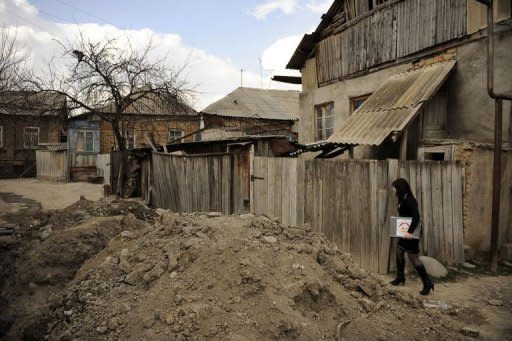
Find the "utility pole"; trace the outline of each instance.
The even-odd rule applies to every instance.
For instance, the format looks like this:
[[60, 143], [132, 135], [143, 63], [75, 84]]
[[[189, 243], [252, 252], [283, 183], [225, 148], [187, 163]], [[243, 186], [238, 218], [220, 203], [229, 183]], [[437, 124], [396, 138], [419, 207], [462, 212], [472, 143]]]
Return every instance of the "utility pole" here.
[[492, 216], [491, 235], [490, 258], [490, 270], [497, 273], [498, 257], [498, 248], [500, 204], [501, 183], [502, 157], [502, 116], [503, 100], [512, 100], [512, 93], [500, 93], [494, 90], [494, 0], [475, 0], [487, 6], [487, 90], [490, 97], [494, 99], [495, 109], [495, 116], [493, 166], [492, 197]]

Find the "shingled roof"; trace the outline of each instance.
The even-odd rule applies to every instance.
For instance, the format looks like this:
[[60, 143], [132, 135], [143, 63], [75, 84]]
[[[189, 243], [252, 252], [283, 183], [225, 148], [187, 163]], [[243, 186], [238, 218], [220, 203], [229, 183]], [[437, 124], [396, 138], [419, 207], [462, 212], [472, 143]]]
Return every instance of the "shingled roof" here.
[[205, 108], [201, 113], [226, 117], [249, 118], [277, 120], [289, 120], [293, 121], [298, 120], [299, 114], [299, 91], [285, 90], [274, 90], [251, 88], [239, 87], [225, 97]]

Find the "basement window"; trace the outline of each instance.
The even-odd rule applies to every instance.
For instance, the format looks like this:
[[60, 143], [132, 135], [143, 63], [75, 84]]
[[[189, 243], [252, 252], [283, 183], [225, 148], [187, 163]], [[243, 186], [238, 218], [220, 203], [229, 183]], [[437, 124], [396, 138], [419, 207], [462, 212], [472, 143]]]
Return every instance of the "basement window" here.
[[27, 149], [37, 149], [39, 144], [39, 127], [24, 127], [23, 136], [24, 148]]
[[332, 134], [334, 129], [334, 113], [333, 115], [334, 102], [330, 102], [322, 104], [315, 106], [316, 119], [315, 130], [315, 137], [317, 141], [325, 140], [329, 138]]
[[426, 152], [424, 158], [426, 159], [424, 160], [440, 161], [444, 161], [445, 159], [445, 153], [443, 152], [434, 152], [430, 153]]

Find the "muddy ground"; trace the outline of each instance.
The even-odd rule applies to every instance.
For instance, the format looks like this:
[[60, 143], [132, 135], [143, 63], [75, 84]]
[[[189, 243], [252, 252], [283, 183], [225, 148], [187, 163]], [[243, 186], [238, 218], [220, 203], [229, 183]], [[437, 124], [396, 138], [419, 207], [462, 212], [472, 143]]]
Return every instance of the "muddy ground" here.
[[1, 339], [54, 340], [279, 340], [463, 340], [467, 339], [500, 340], [512, 339], [512, 278], [468, 275], [454, 282], [436, 283], [436, 293], [426, 298], [419, 296], [420, 283], [410, 278], [405, 287], [395, 288], [387, 284], [388, 278], [359, 269], [348, 254], [342, 253], [322, 235], [310, 231], [308, 226], [284, 227], [275, 220], [251, 215], [221, 216], [214, 214], [180, 214], [150, 209], [137, 202], [108, 198], [96, 202], [81, 200], [63, 210], [40, 211], [32, 207], [19, 216], [11, 211], [6, 219], [17, 224], [15, 236], [0, 239], [0, 303], [3, 307], [0, 322]]

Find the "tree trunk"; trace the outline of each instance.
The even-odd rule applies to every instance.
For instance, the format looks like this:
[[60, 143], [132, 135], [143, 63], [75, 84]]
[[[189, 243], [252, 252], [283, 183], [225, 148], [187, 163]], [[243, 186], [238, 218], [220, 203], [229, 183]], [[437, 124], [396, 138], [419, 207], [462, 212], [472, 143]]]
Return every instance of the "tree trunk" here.
[[114, 132], [120, 152], [122, 153], [122, 157], [121, 168], [119, 176], [118, 183], [117, 193], [121, 198], [125, 197], [126, 190], [126, 186], [128, 175], [128, 151], [126, 147], [126, 142], [124, 137], [122, 136], [119, 125], [119, 120], [115, 119], [110, 122], [110, 123]]

